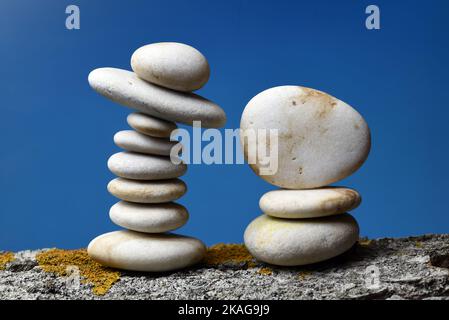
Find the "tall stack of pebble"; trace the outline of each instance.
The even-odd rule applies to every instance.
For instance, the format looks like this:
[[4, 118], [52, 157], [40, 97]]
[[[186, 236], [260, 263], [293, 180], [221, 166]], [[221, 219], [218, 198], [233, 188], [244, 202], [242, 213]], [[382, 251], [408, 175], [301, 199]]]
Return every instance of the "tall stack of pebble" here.
[[218, 105], [191, 92], [200, 88], [208, 81], [210, 72], [209, 65], [205, 57], [196, 49], [182, 43], [166, 43], [148, 44], [136, 50], [131, 59], [131, 66], [134, 72], [113, 68], [102, 68], [91, 71], [88, 79], [90, 86], [100, 94], [120, 104], [139, 111], [128, 115], [127, 122], [134, 130], [119, 131], [114, 137], [115, 144], [125, 150], [111, 156], [108, 161], [108, 167], [118, 177], [108, 184], [108, 191], [121, 200], [110, 208], [110, 218], [116, 224], [127, 229], [104, 234], [92, 240], [88, 247], [88, 253], [93, 259], [106, 266], [127, 270], [161, 272], [183, 268], [199, 262], [205, 254], [205, 246], [199, 239], [175, 234], [169, 232], [185, 225], [189, 216], [185, 206], [172, 202], [184, 195], [187, 189], [185, 183], [178, 178], [186, 172], [187, 167], [184, 163], [170, 159], [170, 151], [176, 143], [169, 139], [171, 133], [177, 126], [175, 122], [191, 125], [195, 121], [201, 121], [201, 126], [217, 128], [223, 126], [226, 121], [225, 113]]
[[[283, 189], [268, 192], [261, 197], [259, 204], [261, 209], [265, 214], [255, 219], [247, 228], [244, 235], [245, 244], [250, 252], [259, 260], [276, 265], [293, 266], [315, 263], [337, 256], [352, 247], [359, 237], [359, 228], [355, 219], [346, 212], [356, 208], [362, 201], [357, 191], [347, 188], [326, 186], [347, 177], [358, 169], [367, 158], [370, 148], [370, 130], [360, 114], [346, 103], [318, 90], [296, 86], [281, 86], [266, 90], [255, 96], [247, 105], [242, 115], [241, 122], [241, 130], [278, 129], [278, 169], [273, 175], [260, 175], [260, 169], [267, 164], [257, 162], [251, 165], [252, 169], [266, 181]], [[242, 134], [241, 139], [246, 159], [248, 159], [248, 142]], [[257, 142], [256, 148], [265, 148]]]

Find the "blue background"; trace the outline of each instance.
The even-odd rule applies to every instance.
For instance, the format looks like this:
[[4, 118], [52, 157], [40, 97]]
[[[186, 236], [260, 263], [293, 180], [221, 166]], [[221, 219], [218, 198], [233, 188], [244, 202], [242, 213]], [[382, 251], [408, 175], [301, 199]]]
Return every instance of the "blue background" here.
[[[99, 96], [87, 84], [87, 74], [96, 67], [109, 66], [130, 69], [129, 60], [133, 51], [144, 44], [163, 41], [185, 42], [198, 48], [209, 60], [212, 70], [210, 81], [199, 93], [221, 105], [228, 115], [227, 128], [238, 128], [242, 109], [254, 95], [270, 87], [287, 84], [303, 85], [328, 92], [354, 106], [366, 119], [372, 131], [373, 143], [369, 159], [359, 171], [338, 184], [356, 188], [363, 196], [363, 203], [354, 213], [361, 226], [362, 235], [373, 237], [398, 236], [449, 232], [449, 216], [447, 192], [448, 170], [449, 35], [447, 17], [449, 1], [374, 1], [381, 9], [381, 31], [368, 31], [364, 26], [368, 1], [43, 1], [2, 0], [0, 4], [0, 94], [1, 100], [0, 137], [0, 249], [13, 250], [54, 246], [68, 248], [84, 247], [95, 235], [118, 228], [109, 221], [108, 208], [118, 200], [107, 193], [106, 185], [113, 177], [106, 165], [108, 157], [119, 150], [112, 142], [114, 132], [127, 128], [125, 117], [130, 111]], [[201, 238], [208, 244], [220, 242], [241, 242], [244, 229], [251, 220], [260, 214], [257, 201], [263, 193], [275, 188], [259, 178], [245, 165], [191, 165], [185, 178], [190, 190], [179, 202], [187, 206], [191, 214], [190, 222], [180, 232]], [[79, 5], [81, 12], [81, 30], [65, 29], [65, 7], [70, 4]]]

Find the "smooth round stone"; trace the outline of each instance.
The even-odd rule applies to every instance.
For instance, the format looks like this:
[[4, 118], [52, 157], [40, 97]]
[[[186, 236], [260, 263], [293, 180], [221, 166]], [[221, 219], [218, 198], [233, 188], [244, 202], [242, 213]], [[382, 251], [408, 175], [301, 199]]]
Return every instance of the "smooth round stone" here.
[[117, 178], [109, 182], [107, 188], [110, 193], [120, 199], [131, 202], [142, 203], [160, 203], [169, 202], [177, 199], [184, 195], [187, 189], [186, 185], [183, 181], [178, 179], [144, 181], [140, 180], [130, 180], [122, 178]]
[[124, 130], [117, 132], [114, 136], [114, 143], [118, 146], [128, 151], [148, 154], [169, 156], [171, 151], [172, 147], [180, 142], [172, 141], [162, 138], [158, 138], [144, 135], [140, 133], [133, 130]]
[[274, 218], [266, 215], [262, 215], [250, 223], [244, 234], [244, 241], [246, 246], [252, 255], [257, 259], [264, 262], [276, 265], [285, 266], [296, 266], [310, 264], [326, 260], [339, 255], [352, 247], [358, 239], [359, 235], [359, 228], [357, 223], [353, 217], [348, 214], [342, 214], [323, 218], [295, 220]]
[[130, 230], [148, 233], [161, 233], [174, 230], [181, 227], [187, 222], [189, 215], [185, 207], [175, 203], [151, 204], [143, 204], [121, 201], [112, 206], [109, 213], [111, 220], [116, 224]]
[[146, 45], [136, 50], [131, 57], [131, 66], [134, 72], [141, 78], [152, 83], [175, 90], [188, 92], [199, 89], [208, 81], [210, 74], [210, 70], [209, 65], [205, 57], [196, 49], [186, 44], [171, 42], [164, 42]]
[[194, 121], [201, 121], [201, 126], [208, 128], [218, 128], [224, 126], [226, 120], [226, 116], [223, 110], [216, 104], [196, 94], [179, 92], [161, 87], [142, 80], [135, 73], [125, 70], [114, 68], [100, 68], [92, 71], [89, 75], [88, 80], [91, 87], [102, 95], [120, 104], [137, 110], [148, 115], [170, 121], [192, 125]]
[[277, 190], [268, 192], [260, 198], [259, 205], [262, 211], [266, 214], [274, 217], [298, 219], [305, 218], [313, 218], [339, 214], [352, 210], [359, 206], [361, 198], [358, 192], [349, 188], [337, 187], [327, 187], [327, 188], [300, 190]]
[[[320, 91], [297, 86], [280, 86], [263, 91], [254, 97], [247, 105], [243, 112], [240, 125], [242, 130], [265, 130], [274, 129], [278, 129], [278, 163], [277, 170], [268, 175], [259, 170], [265, 166], [259, 159], [255, 164], [250, 164], [255, 173], [271, 184], [288, 189], [298, 189], [315, 188], [327, 185], [343, 179], [354, 172], [363, 164], [367, 157], [370, 149], [370, 131], [365, 121], [360, 114], [346, 103]], [[241, 134], [241, 141], [244, 148], [244, 155], [248, 161], [248, 141]], [[270, 147], [275, 146], [276, 140], [270, 141]], [[267, 149], [262, 145], [256, 144], [257, 148]]]
[[101, 264], [110, 267], [133, 271], [160, 272], [176, 270], [191, 266], [201, 261], [205, 255], [206, 249], [205, 245], [199, 240], [194, 238], [173, 234], [152, 234], [142, 233], [126, 230], [121, 230], [104, 234], [92, 240], [89, 245], [87, 250], [90, 257]]
[[142, 113], [135, 112], [128, 115], [127, 119], [127, 123], [135, 130], [143, 134], [155, 137], [164, 138], [170, 138], [171, 132], [177, 128], [177, 125], [173, 122], [168, 121], [149, 116]]
[[187, 167], [184, 163], [174, 164], [171, 162], [169, 157], [165, 157], [152, 155], [147, 155], [130, 152], [120, 152], [111, 156], [108, 161], [108, 169], [116, 175], [123, 178], [138, 180], [157, 180], [177, 178], [183, 175], [186, 171]]

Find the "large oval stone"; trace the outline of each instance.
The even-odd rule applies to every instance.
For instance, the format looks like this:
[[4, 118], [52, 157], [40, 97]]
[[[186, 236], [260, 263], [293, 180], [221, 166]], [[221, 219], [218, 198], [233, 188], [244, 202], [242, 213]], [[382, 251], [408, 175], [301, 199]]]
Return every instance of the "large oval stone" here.
[[[348, 176], [354, 172], [363, 164], [367, 157], [370, 149], [370, 131], [365, 121], [357, 111], [344, 102], [321, 91], [298, 86], [280, 86], [263, 91], [254, 97], [247, 105], [242, 115], [240, 127], [243, 131], [254, 132], [259, 135], [256, 143], [248, 143], [247, 135], [241, 134], [241, 139], [246, 159], [251, 161], [251, 156], [254, 152], [254, 145], [264, 153], [267, 147], [271, 148], [270, 170], [264, 172], [260, 170], [268, 166], [260, 157], [251, 164], [252, 169], [266, 181], [280, 187], [290, 189], [298, 189], [315, 188], [331, 184]], [[262, 138], [264, 130], [267, 137], [270, 129], [278, 133], [278, 139], [272, 138], [264, 145]]]

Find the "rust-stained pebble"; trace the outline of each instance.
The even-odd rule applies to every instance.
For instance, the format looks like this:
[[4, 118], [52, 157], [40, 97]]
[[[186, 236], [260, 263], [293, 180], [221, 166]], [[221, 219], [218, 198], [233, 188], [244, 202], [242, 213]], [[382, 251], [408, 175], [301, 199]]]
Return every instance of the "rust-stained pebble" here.
[[[244, 155], [254, 171], [266, 181], [281, 188], [296, 189], [316, 188], [336, 182], [348, 176], [354, 172], [363, 164], [367, 157], [370, 149], [370, 132], [366, 122], [358, 112], [346, 103], [326, 93], [313, 89], [297, 86], [279, 86], [264, 91], [255, 96], [247, 105], [241, 117], [241, 141], [244, 147]], [[256, 139], [249, 139], [251, 131], [256, 132], [258, 142], [251, 142]], [[266, 130], [265, 137], [266, 143], [260, 138], [263, 134], [262, 130]], [[261, 154], [267, 154], [267, 159], [260, 158]], [[269, 131], [277, 132], [277, 140], [274, 134]], [[254, 150], [257, 150], [257, 160]]]

